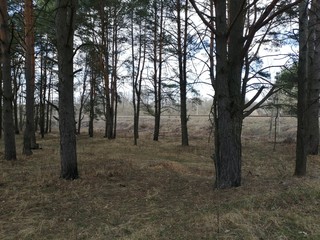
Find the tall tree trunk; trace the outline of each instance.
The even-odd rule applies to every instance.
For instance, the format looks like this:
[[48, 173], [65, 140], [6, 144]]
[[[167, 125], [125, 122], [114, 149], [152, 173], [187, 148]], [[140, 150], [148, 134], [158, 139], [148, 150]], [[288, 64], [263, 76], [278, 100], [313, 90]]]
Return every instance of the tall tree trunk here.
[[159, 138], [160, 131], [161, 111], [162, 111], [161, 106], [162, 108], [161, 102], [162, 104], [161, 88], [162, 82], [161, 75], [158, 75], [158, 66], [159, 68], [158, 62], [158, 58], [160, 58], [158, 55], [158, 47], [159, 49], [158, 43], [159, 39], [158, 38], [158, 12], [157, 1], [154, 1], [153, 5], [154, 5], [154, 27], [153, 34], [153, 66], [154, 74], [153, 78], [154, 92], [155, 97], [154, 102], [154, 115], [155, 119], [154, 128], [153, 140], [158, 142]]
[[3, 131], [2, 124], [2, 99], [3, 101], [2, 88], [3, 79], [2, 72], [2, 61], [0, 61], [0, 140], [2, 137], [2, 129]]
[[[215, 129], [216, 138], [215, 153], [216, 179], [215, 184], [217, 188], [226, 188], [241, 186], [241, 130], [243, 114], [243, 104], [241, 94], [241, 76], [243, 60], [239, 50], [243, 48], [243, 32], [245, 15], [244, 4], [245, 0], [233, 1], [229, 2], [225, 1], [216, 1], [216, 54], [217, 58], [216, 73], [216, 96], [215, 98], [217, 106]], [[227, 3], [229, 14], [229, 19], [227, 19]]]
[[59, 121], [60, 143], [61, 171], [61, 178], [66, 179], [74, 179], [78, 178], [76, 143], [75, 127], [74, 108], [73, 85], [73, 45], [75, 25], [75, 21], [77, 6], [77, 0], [57, 0], [56, 17], [55, 21], [56, 23], [56, 32], [58, 56], [59, 78]]
[[9, 16], [7, 10], [7, 1], [1, 0], [0, 3], [0, 36], [1, 54], [0, 54], [2, 62], [3, 91], [3, 120], [4, 142], [4, 158], [7, 160], [16, 160], [16, 147], [14, 130], [13, 111], [12, 103], [14, 95], [12, 91], [12, 80], [11, 76], [10, 55], [10, 33], [8, 23]]
[[187, 71], [186, 67], [187, 57], [187, 34], [188, 22], [187, 24], [188, 18], [188, 0], [186, 1], [186, 5], [183, 8], [185, 12], [184, 23], [185, 25], [182, 33], [182, 22], [181, 13], [182, 9], [180, 0], [177, 0], [177, 25], [178, 37], [177, 35], [178, 43], [178, 53], [179, 75], [180, 97], [180, 110], [181, 132], [181, 136], [182, 146], [189, 146], [187, 120], [188, 122], [187, 111], [187, 75], [186, 71]]
[[112, 46], [112, 72], [111, 93], [111, 101], [112, 121], [112, 139], [116, 139], [116, 125], [117, 119], [116, 121], [117, 114], [116, 110], [117, 110], [118, 97], [117, 84], [117, 80], [118, 76], [117, 72], [118, 64], [118, 25], [117, 21], [118, 21], [117, 11], [117, 7], [114, 7], [114, 21], [113, 25]]
[[33, 7], [32, 0], [25, 0], [25, 50], [26, 48], [25, 55], [25, 68], [26, 90], [26, 124], [24, 134], [23, 153], [26, 155], [32, 155], [32, 149], [37, 147], [35, 134], [34, 119], [34, 99], [35, 77], [35, 62], [34, 41], [35, 43], [34, 36], [34, 28]]
[[45, 106], [46, 98], [47, 78], [47, 53], [48, 55], [47, 47], [45, 47], [45, 56], [42, 51], [41, 58], [41, 71], [40, 84], [39, 93], [40, 91], [39, 98], [40, 99], [39, 106], [39, 124], [41, 137], [44, 138], [45, 130], [45, 114], [46, 104]]
[[89, 72], [88, 67], [88, 56], [86, 56], [85, 68], [84, 72], [84, 76], [82, 84], [82, 91], [80, 95], [80, 104], [78, 116], [77, 134], [80, 134], [81, 132], [81, 126], [84, 115], [83, 117], [83, 111], [84, 105], [86, 101], [87, 97], [86, 98], [87, 80]]
[[18, 135], [20, 134], [19, 124], [18, 115], [18, 94], [19, 88], [18, 79], [22, 78], [21, 77], [21, 75], [19, 72], [19, 67], [17, 67], [16, 72], [13, 77], [13, 91], [14, 95], [13, 100], [13, 110], [14, 118], [15, 134]]
[[[140, 106], [141, 102], [141, 92], [142, 86], [143, 72], [145, 67], [146, 53], [146, 31], [143, 32], [144, 29], [146, 29], [146, 24], [144, 19], [144, 23], [142, 27], [142, 21], [140, 22], [139, 27], [139, 37], [138, 64], [136, 68], [135, 63], [135, 55], [134, 48], [132, 48], [131, 56], [132, 58], [132, 74], [133, 98], [134, 120], [134, 145], [138, 145], [139, 131]], [[134, 45], [134, 32], [133, 15], [132, 13], [131, 24], [131, 43], [133, 47]]]
[[48, 102], [52, 100], [51, 99], [52, 93], [51, 95], [52, 89], [52, 74], [53, 76], [52, 66], [51, 68], [50, 75], [48, 85], [48, 98], [47, 96], [48, 101], [46, 106], [46, 122], [45, 133], [51, 132], [51, 123], [52, 111], [52, 107]]
[[112, 76], [110, 80], [110, 74], [109, 63], [110, 59], [109, 54], [109, 30], [107, 26], [109, 26], [109, 18], [108, 11], [105, 11], [105, 1], [99, 1], [100, 6], [98, 11], [99, 13], [101, 24], [101, 44], [100, 42], [101, 47], [99, 57], [100, 71], [102, 72], [104, 81], [105, 106], [105, 132], [104, 137], [111, 139], [113, 138], [113, 128], [114, 118], [112, 102]]
[[307, 86], [308, 81], [307, 77], [308, 69], [307, 70], [308, 62], [307, 63], [308, 55], [308, 49], [307, 45], [308, 39], [308, 0], [303, 0], [299, 5], [299, 54], [298, 77], [298, 94], [297, 117], [298, 121], [297, 132], [296, 157], [295, 176], [302, 176], [306, 175], [306, 168], [308, 148], [307, 143], [307, 132], [308, 134], [306, 113], [307, 107]]
[[318, 43], [320, 38], [320, 27], [319, 29], [320, 21], [318, 15], [319, 9], [319, 0], [313, 0], [311, 3], [311, 8], [309, 12], [309, 22], [308, 27], [309, 31], [308, 38], [308, 53], [309, 51], [308, 62], [309, 67], [308, 72], [308, 83], [307, 102], [308, 106], [306, 114], [307, 114], [308, 138], [308, 154], [317, 155], [319, 151], [319, 108], [320, 76], [320, 47]]
[[94, 127], [93, 125], [95, 113], [94, 111], [95, 103], [95, 76], [92, 70], [90, 85], [90, 97], [89, 101], [90, 105], [89, 116], [89, 122], [88, 131], [89, 137], [93, 137], [94, 133]]

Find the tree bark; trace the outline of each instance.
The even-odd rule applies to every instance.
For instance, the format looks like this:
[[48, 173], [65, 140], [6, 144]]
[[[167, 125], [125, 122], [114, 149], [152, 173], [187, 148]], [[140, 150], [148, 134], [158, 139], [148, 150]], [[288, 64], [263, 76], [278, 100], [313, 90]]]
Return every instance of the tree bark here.
[[2, 123], [2, 103], [3, 99], [2, 90], [2, 85], [3, 81], [2, 74], [2, 61], [0, 61], [0, 140], [2, 137], [2, 130], [3, 132]]
[[[219, 188], [227, 188], [241, 186], [241, 137], [243, 113], [243, 104], [241, 92], [241, 76], [243, 60], [241, 55], [238, 50], [243, 48], [243, 34], [245, 14], [244, 7], [245, 0], [226, 2], [225, 1], [216, 1], [216, 28], [217, 32], [216, 39], [216, 56], [217, 60], [216, 69], [216, 94], [215, 99], [217, 106], [215, 125], [216, 135], [215, 155], [216, 177], [215, 187]], [[229, 18], [227, 21], [227, 3], [229, 8]]]
[[320, 81], [320, 47], [318, 43], [320, 38], [320, 21], [317, 15], [320, 9], [319, 6], [319, 0], [313, 0], [311, 4], [311, 8], [309, 11], [309, 23], [308, 30], [309, 28], [308, 41], [308, 52], [309, 54], [308, 59], [309, 63], [308, 76], [308, 92], [307, 101], [308, 107], [306, 112], [307, 116], [308, 136], [308, 154], [317, 155], [319, 151], [319, 103]]
[[308, 81], [307, 76], [308, 68], [307, 70], [308, 62], [307, 64], [308, 54], [308, 49], [307, 45], [308, 39], [308, 0], [303, 0], [299, 5], [299, 54], [298, 77], [298, 93], [297, 116], [298, 123], [297, 130], [296, 157], [295, 173], [293, 173], [297, 176], [302, 176], [306, 175], [307, 154], [308, 150], [307, 141], [307, 132], [308, 134], [306, 113], [307, 107], [307, 98], [306, 93], [308, 89]]
[[[162, 35], [159, 40], [158, 27], [160, 26], [161, 36], [163, 31], [162, 26], [163, 26], [162, 19], [160, 17], [161, 22], [159, 21], [157, 1], [154, 1], [153, 4], [154, 17], [153, 36], [153, 66], [154, 74], [153, 78], [154, 96], [154, 117], [155, 117], [153, 138], [154, 142], [159, 140], [160, 128], [161, 119], [162, 105], [162, 52], [163, 48]], [[161, 7], [161, 16], [163, 13], [163, 7]], [[163, 5], [162, 0], [161, 3]]]
[[34, 28], [33, 7], [32, 0], [25, 0], [25, 50], [25, 68], [26, 90], [26, 124], [24, 133], [23, 154], [28, 155], [32, 155], [32, 149], [37, 147], [36, 141], [34, 123], [34, 92], [35, 76], [34, 39]]
[[188, 132], [187, 121], [188, 123], [187, 108], [187, 71], [186, 67], [187, 59], [187, 48], [188, 14], [188, 0], [186, 1], [186, 5], [184, 7], [185, 15], [183, 20], [185, 25], [182, 33], [182, 21], [181, 14], [182, 8], [180, 0], [177, 0], [177, 28], [178, 34], [177, 38], [178, 42], [178, 55], [179, 75], [180, 97], [180, 111], [181, 133], [181, 140], [182, 146], [189, 146]]
[[61, 178], [69, 180], [75, 179], [79, 177], [78, 173], [77, 162], [76, 142], [75, 127], [74, 108], [73, 85], [73, 44], [75, 25], [75, 21], [77, 5], [77, 0], [57, 0], [57, 10], [55, 22], [56, 22], [56, 33], [57, 41], [59, 76], [59, 121], [60, 143], [61, 171]]
[[0, 54], [2, 62], [3, 91], [3, 120], [4, 142], [4, 158], [7, 160], [16, 160], [16, 147], [14, 130], [13, 112], [13, 108], [12, 103], [14, 95], [12, 91], [12, 80], [11, 76], [10, 55], [10, 33], [8, 23], [9, 16], [7, 10], [7, 1], [1, 0], [0, 3], [0, 36], [1, 54]]

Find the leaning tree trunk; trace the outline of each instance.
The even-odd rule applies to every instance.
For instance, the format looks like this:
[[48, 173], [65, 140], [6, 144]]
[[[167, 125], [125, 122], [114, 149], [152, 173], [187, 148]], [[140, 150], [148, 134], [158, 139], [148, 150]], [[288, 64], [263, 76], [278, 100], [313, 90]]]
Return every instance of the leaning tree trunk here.
[[74, 179], [78, 178], [76, 143], [74, 109], [73, 84], [73, 44], [76, 12], [77, 4], [77, 0], [57, 0], [56, 26], [57, 48], [58, 52], [59, 82], [59, 121], [60, 141], [61, 173], [61, 178], [66, 179]]
[[13, 108], [12, 104], [14, 93], [13, 95], [12, 88], [11, 68], [10, 63], [10, 50], [9, 29], [8, 22], [7, 1], [2, 0], [0, 3], [0, 40], [1, 50], [0, 54], [2, 62], [3, 91], [3, 120], [4, 142], [4, 158], [7, 160], [16, 160], [16, 149], [14, 129], [13, 112]]

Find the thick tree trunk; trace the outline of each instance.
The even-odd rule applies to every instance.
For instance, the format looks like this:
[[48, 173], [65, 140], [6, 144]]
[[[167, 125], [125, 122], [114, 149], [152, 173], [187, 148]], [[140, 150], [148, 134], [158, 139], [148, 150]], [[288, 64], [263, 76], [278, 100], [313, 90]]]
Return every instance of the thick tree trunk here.
[[32, 149], [37, 147], [35, 135], [34, 120], [34, 99], [35, 75], [34, 42], [34, 32], [33, 9], [32, 0], [25, 0], [25, 50], [26, 48], [25, 55], [25, 68], [26, 90], [26, 124], [24, 133], [23, 154], [28, 155], [32, 155]]
[[308, 154], [317, 155], [319, 151], [319, 103], [320, 81], [320, 47], [318, 43], [320, 38], [320, 21], [318, 18], [317, 14], [319, 11], [319, 0], [313, 0], [311, 4], [311, 8], [309, 16], [309, 23], [308, 30], [309, 28], [308, 41], [309, 62], [308, 77], [308, 93], [307, 99], [308, 108], [306, 114], [307, 114], [308, 138]]
[[307, 72], [308, 72], [307, 68], [308, 50], [307, 46], [308, 36], [308, 13], [307, 15], [308, 7], [308, 0], [303, 0], [299, 5], [299, 54], [298, 77], [298, 103], [297, 107], [298, 111], [297, 116], [298, 121], [297, 132], [296, 157], [295, 176], [302, 176], [306, 175], [306, 168], [308, 148], [307, 143], [307, 132], [308, 134], [306, 113], [307, 107], [307, 98], [306, 94], [308, 89], [307, 88]]
[[215, 154], [216, 178], [215, 186], [218, 188], [227, 188], [241, 186], [241, 136], [243, 113], [243, 105], [241, 91], [241, 76], [243, 59], [238, 50], [243, 48], [243, 44], [244, 12], [243, 8], [245, 0], [239, 1], [232, 1], [228, 3], [229, 11], [229, 18], [227, 21], [227, 1], [216, 1], [216, 28], [217, 32], [216, 41], [217, 58], [216, 73], [216, 96], [215, 96], [217, 107], [216, 118], [215, 122], [216, 128]]
[[0, 40], [1, 50], [0, 54], [2, 62], [3, 91], [3, 120], [4, 142], [4, 158], [7, 160], [16, 160], [16, 147], [14, 130], [13, 111], [12, 100], [13, 102], [12, 81], [11, 75], [10, 56], [10, 46], [9, 33], [8, 18], [9, 18], [7, 10], [7, 1], [0, 1]]
[[73, 41], [77, 4], [77, 0], [57, 0], [56, 29], [59, 73], [59, 121], [60, 141], [61, 173], [61, 178], [66, 179], [74, 179], [78, 178], [76, 142], [75, 127], [74, 109], [73, 86]]

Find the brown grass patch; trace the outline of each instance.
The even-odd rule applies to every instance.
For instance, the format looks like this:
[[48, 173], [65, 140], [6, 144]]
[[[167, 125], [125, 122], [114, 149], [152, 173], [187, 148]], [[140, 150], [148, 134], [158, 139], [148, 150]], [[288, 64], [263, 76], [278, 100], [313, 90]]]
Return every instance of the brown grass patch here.
[[[294, 158], [294, 144], [279, 143], [274, 152], [272, 142], [256, 138], [250, 142], [250, 135], [244, 136], [248, 138], [243, 144], [243, 186], [235, 189], [217, 191], [213, 189], [213, 165], [211, 155], [211, 143], [208, 143], [208, 133], [198, 132], [196, 137], [191, 138], [190, 147], [180, 147], [178, 138], [174, 135], [164, 137], [157, 143], [151, 141], [147, 134], [141, 137], [138, 146], [133, 146], [132, 138], [122, 137], [110, 142], [98, 134], [91, 139], [84, 135], [78, 136], [78, 155], [80, 179], [73, 181], [64, 181], [59, 178], [59, 160], [58, 139], [56, 134], [48, 135], [43, 139], [38, 139], [43, 149], [35, 151], [31, 157], [18, 156], [18, 161], [12, 163], [0, 160], [0, 239], [291, 239], [320, 239], [320, 176], [320, 157], [310, 157], [308, 164], [309, 174], [304, 178], [293, 178]], [[17, 137], [17, 144], [21, 147], [21, 138]], [[258, 123], [252, 122], [251, 127]], [[260, 133], [265, 132], [259, 128]]]

